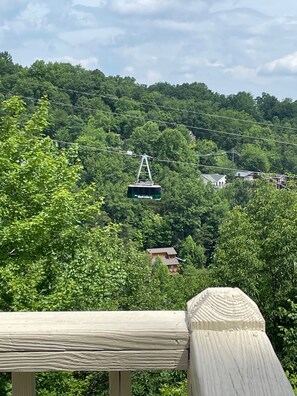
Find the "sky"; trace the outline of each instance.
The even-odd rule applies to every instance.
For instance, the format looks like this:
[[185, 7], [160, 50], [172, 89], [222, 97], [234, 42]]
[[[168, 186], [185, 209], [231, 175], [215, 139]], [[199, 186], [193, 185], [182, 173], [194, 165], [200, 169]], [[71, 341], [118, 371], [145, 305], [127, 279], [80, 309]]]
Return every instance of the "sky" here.
[[110, 0], [0, 0], [0, 51], [8, 51], [15, 62], [28, 67], [37, 59], [42, 59], [47, 62], [69, 62], [73, 64], [79, 64], [88, 69], [99, 69], [106, 75], [117, 75], [134, 77], [138, 83], [150, 85], [160, 81], [175, 84], [203, 82], [213, 91], [228, 95], [245, 91], [257, 96], [265, 92], [282, 99], [287, 97], [297, 101], [297, 0]]

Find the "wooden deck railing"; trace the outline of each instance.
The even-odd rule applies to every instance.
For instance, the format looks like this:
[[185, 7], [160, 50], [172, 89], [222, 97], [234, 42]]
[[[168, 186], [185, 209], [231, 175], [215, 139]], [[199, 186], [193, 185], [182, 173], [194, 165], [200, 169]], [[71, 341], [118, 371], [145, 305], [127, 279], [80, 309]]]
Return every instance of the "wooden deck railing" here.
[[109, 371], [109, 388], [110, 396], [131, 396], [131, 371], [172, 369], [177, 370], [189, 370], [189, 396], [231, 396], [235, 395], [272, 396], [294, 396], [293, 391], [265, 332], [265, 324], [262, 316], [255, 303], [237, 288], [209, 288], [188, 302], [188, 311], [70, 312], [36, 312], [0, 313], [0, 372], [12, 372], [13, 396], [35, 396], [35, 372], [48, 371]]

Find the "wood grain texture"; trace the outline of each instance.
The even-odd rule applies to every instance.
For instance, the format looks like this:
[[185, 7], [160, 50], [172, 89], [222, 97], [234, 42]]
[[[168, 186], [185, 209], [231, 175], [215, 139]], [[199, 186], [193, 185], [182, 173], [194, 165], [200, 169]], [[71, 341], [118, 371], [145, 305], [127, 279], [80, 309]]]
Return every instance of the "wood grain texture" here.
[[[106, 371], [125, 372], [137, 370], [189, 369], [192, 396], [239, 396], [294, 396], [293, 391], [265, 333], [265, 324], [257, 305], [237, 288], [209, 288], [188, 302], [189, 312], [179, 311], [91, 312], [40, 312], [0, 313], [0, 371], [8, 372], [69, 371]], [[119, 391], [121, 381], [113, 382], [115, 391]], [[189, 365], [189, 346], [191, 356]], [[129, 383], [126, 388], [129, 393]]]
[[0, 354], [0, 371], [5, 372], [24, 372], [31, 371], [35, 372], [50, 371], [124, 371], [147, 370], [161, 370], [166, 369], [183, 370], [187, 370], [189, 355], [188, 350], [130, 350], [128, 351], [80, 351], [72, 352], [68, 351], [62, 352], [9, 352]]
[[242, 329], [265, 330], [265, 322], [257, 306], [247, 295], [237, 288], [208, 288], [187, 303], [189, 325], [191, 330], [235, 330]]
[[191, 393], [196, 396], [220, 396], [224, 395], [233, 396], [243, 395], [248, 396], [293, 396], [294, 393], [265, 332], [265, 322], [256, 304], [238, 288], [209, 288], [188, 302], [188, 316], [191, 333], [190, 338], [190, 361]]
[[190, 345], [191, 355], [190, 367], [193, 395], [206, 396], [221, 396], [223, 395], [234, 396], [242, 395], [247, 396], [294, 396], [294, 393], [277, 357], [265, 332], [244, 330], [234, 331], [200, 331], [192, 332]]
[[139, 311], [119, 312], [40, 312], [0, 313], [0, 352], [58, 351], [72, 351], [129, 350], [157, 350], [188, 349], [189, 337], [185, 311], [151, 311], [145, 312]]
[[36, 395], [35, 384], [35, 373], [32, 373], [29, 372], [25, 373], [12, 373], [12, 396], [34, 396]]
[[132, 392], [131, 381], [131, 372], [125, 371], [121, 371], [119, 372], [110, 372], [109, 375], [109, 396], [131, 396]]
[[115, 371], [113, 372], [109, 372], [109, 396], [120, 396], [120, 373], [119, 371]]
[[90, 333], [86, 332], [81, 334], [35, 334], [18, 334], [4, 335], [0, 334], [0, 352], [27, 351], [65, 351], [69, 350], [73, 351], [88, 350], [127, 350], [159, 349], [188, 348], [189, 340], [189, 332], [168, 331], [162, 330], [157, 332], [141, 330], [135, 332], [131, 330], [130, 333], [109, 331], [107, 330], [104, 332]]
[[97, 312], [36, 312], [0, 313], [0, 371], [24, 372], [33, 371], [114, 371], [177, 369], [188, 369], [188, 359], [189, 335], [186, 318], [186, 313], [182, 311], [159, 311]]
[[131, 372], [127, 371], [121, 371], [120, 374], [120, 396], [131, 396], [132, 394], [132, 383]]

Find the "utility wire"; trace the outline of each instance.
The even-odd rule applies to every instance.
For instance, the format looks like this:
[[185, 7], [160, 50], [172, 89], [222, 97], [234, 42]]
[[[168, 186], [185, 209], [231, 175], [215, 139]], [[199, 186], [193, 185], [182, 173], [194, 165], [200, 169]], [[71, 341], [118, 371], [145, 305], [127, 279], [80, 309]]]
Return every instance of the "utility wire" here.
[[104, 148], [86, 145], [76, 142], [70, 142], [57, 139], [51, 138], [51, 140], [58, 143], [67, 145], [71, 145], [83, 148], [88, 150], [105, 152], [115, 154], [128, 156], [135, 157], [141, 157], [141, 155], [133, 154], [135, 153], [128, 151], [130, 150], [124, 151], [120, 151], [113, 148], [109, 147]]
[[[136, 101], [136, 103], [142, 105], [176, 112], [192, 114], [200, 115], [209, 117], [218, 118], [235, 121], [239, 121], [242, 123], [247, 123], [267, 127], [280, 128], [296, 132], [297, 128], [286, 126], [281, 125], [269, 124], [269, 121], [261, 122], [256, 121], [252, 120], [239, 119], [239, 118], [210, 113], [203, 112], [184, 109], [161, 105], [153, 103], [146, 102]], [[97, 93], [91, 93], [77, 90], [60, 88], [55, 86], [56, 89], [62, 91], [67, 92], [71, 92], [88, 96], [98, 97], [103, 98], [115, 100], [134, 100], [133, 98], [125, 97], [118, 97], [113, 95], [109, 95]], [[176, 100], [181, 100], [180, 98]], [[249, 115], [248, 113], [245, 114]], [[165, 98], [168, 99], [168, 97]]]
[[[179, 123], [155, 119], [149, 119], [144, 116], [138, 116], [125, 113], [121, 112], [113, 112], [99, 109], [102, 113], [111, 115], [115, 115], [119, 116], [123, 115], [128, 118], [137, 119], [142, 119], [144, 118], [146, 122], [151, 121], [160, 124], [164, 124], [173, 127], [182, 126], [188, 129], [193, 130], [208, 132], [222, 134], [229, 136], [232, 136], [237, 139], [241, 138], [262, 141], [279, 144], [293, 146], [297, 147], [297, 143], [290, 142], [268, 138], [239, 134], [233, 132], [229, 132], [213, 129], [182, 124]], [[54, 103], [60, 106], [96, 111], [96, 109], [89, 107], [70, 104], [59, 102], [52, 100], [51, 103]], [[36, 101], [37, 99], [33, 97], [24, 96], [22, 95], [18, 95], [24, 99], [28, 99]]]
[[[92, 146], [88, 146], [75, 142], [69, 142], [56, 139], [50, 139], [53, 141], [64, 144], [69, 145], [74, 145], [85, 149], [89, 149], [93, 151], [97, 151], [106, 152], [111, 154], [122, 155], [132, 157], [137, 157], [141, 158], [142, 156], [143, 155], [132, 153], [129, 151], [119, 151], [115, 149], [113, 149], [109, 147], [105, 149]], [[174, 160], [162, 159], [152, 156], [148, 156], [148, 158], [156, 162], [165, 163], [170, 163], [174, 164], [191, 166], [198, 167], [206, 167], [217, 168], [227, 170], [238, 171], [238, 169], [232, 168], [224, 168], [217, 166], [211, 166], [203, 164], [196, 163], [190, 162], [178, 161]], [[250, 172], [259, 173], [259, 172], [250, 171]]]
[[[297, 143], [287, 142], [281, 141], [265, 138], [254, 137], [252, 136], [238, 135], [234, 133], [209, 129], [200, 127], [195, 127], [159, 120], [154, 120], [148, 119], [145, 121], [150, 121], [158, 123], [164, 123], [170, 125], [179, 126], [183, 126], [189, 128], [207, 131], [221, 133], [238, 137], [249, 138], [273, 142], [281, 144], [297, 146]], [[128, 154], [129, 151], [125, 152], [116, 150], [109, 148], [104, 149], [91, 146], [85, 146], [76, 142], [69, 142], [60, 140], [52, 139], [54, 141], [65, 144], [74, 145], [98, 151], [103, 151], [115, 154], [128, 155], [134, 157], [141, 157], [141, 155], [133, 154]], [[236, 168], [230, 168], [204, 164], [193, 163], [159, 159], [154, 157], [149, 157], [155, 161], [160, 162], [172, 163], [198, 167], [215, 168], [224, 170], [237, 171], [239, 170]], [[52, 101], [52, 102], [60, 105], [64, 105], [70, 107], [75, 107], [85, 109], [86, 107], [67, 104], [60, 102]], [[273, 172], [271, 173], [266, 173], [259, 171], [253, 171], [245, 170], [245, 171], [258, 174], [277, 174]], [[36, 101], [36, 98], [19, 95], [21, 97], [26, 99], [30, 99]], [[125, 113], [112, 112], [111, 114], [124, 115], [128, 117], [130, 116]], [[142, 117], [131, 116], [133, 118], [142, 119]], [[105, 111], [99, 110], [106, 113], [110, 114], [110, 111]], [[86, 108], [92, 110], [97, 110], [92, 108]]]
[[233, 153], [230, 150], [229, 151], [219, 152], [204, 154], [202, 154], [198, 153], [198, 156], [201, 157], [216, 156], [221, 156], [229, 153]]
[[[148, 158], [155, 162], [172, 164], [185, 165], [189, 166], [211, 168], [224, 170], [228, 171], [247, 172], [256, 174], [261, 175], [269, 175], [267, 176], [275, 175], [281, 173], [273, 172], [269, 172], [271, 173], [266, 172], [246, 170], [239, 170], [238, 168], [234, 168], [224, 167], [212, 165], [202, 164], [191, 162], [178, 161], [174, 160], [162, 159], [152, 156], [148, 156]], [[130, 151], [120, 151], [109, 147], [105, 148], [99, 148], [94, 146], [90, 146], [84, 145], [80, 143], [74, 142], [69, 142], [61, 140], [55, 139], [50, 139], [53, 141], [64, 144], [69, 145], [74, 145], [85, 149], [89, 149], [95, 151], [107, 152], [107, 153], [115, 155], [122, 155], [130, 157], [138, 158], [142, 158], [142, 155], [134, 153]], [[287, 175], [281, 174], [287, 176], [291, 178], [297, 178], [297, 175]]]

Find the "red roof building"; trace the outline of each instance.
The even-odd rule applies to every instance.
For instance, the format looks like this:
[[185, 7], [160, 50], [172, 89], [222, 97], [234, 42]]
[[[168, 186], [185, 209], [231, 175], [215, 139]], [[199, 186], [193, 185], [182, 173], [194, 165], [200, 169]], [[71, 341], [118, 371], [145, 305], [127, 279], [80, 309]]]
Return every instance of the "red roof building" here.
[[148, 254], [149, 253], [152, 263], [156, 262], [157, 257], [159, 257], [163, 263], [167, 266], [169, 271], [172, 273], [177, 273], [180, 268], [179, 263], [180, 259], [177, 258], [177, 254], [176, 250], [172, 247], [166, 247], [164, 248], [157, 248], [147, 249]]

